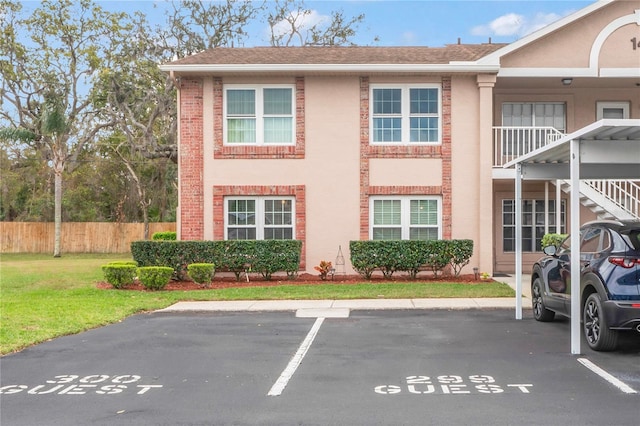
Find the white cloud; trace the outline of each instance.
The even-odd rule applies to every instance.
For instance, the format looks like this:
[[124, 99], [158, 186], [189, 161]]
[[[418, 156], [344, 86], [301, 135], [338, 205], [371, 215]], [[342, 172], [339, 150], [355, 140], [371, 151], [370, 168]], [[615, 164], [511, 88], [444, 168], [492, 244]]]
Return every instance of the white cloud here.
[[471, 29], [471, 34], [477, 36], [500, 36], [504, 37], [513, 36], [521, 37], [531, 33], [540, 29], [563, 17], [554, 13], [539, 13], [534, 16], [529, 18], [519, 14], [514, 13], [510, 13], [501, 16], [495, 19], [488, 24], [476, 26]]
[[477, 26], [471, 29], [471, 34], [479, 36], [485, 36], [490, 35], [505, 36], [518, 35], [522, 29], [525, 19], [522, 15], [511, 13], [499, 17], [489, 23], [489, 24]]

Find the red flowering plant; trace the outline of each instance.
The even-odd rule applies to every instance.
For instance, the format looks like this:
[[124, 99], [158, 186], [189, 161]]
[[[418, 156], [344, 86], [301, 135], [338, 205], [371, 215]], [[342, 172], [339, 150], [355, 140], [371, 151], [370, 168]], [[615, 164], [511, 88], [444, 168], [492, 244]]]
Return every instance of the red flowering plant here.
[[333, 269], [332, 264], [330, 261], [323, 261], [325, 260], [321, 261], [319, 265], [314, 267], [314, 269], [318, 271], [320, 275], [321, 280], [326, 280], [328, 275], [332, 270]]

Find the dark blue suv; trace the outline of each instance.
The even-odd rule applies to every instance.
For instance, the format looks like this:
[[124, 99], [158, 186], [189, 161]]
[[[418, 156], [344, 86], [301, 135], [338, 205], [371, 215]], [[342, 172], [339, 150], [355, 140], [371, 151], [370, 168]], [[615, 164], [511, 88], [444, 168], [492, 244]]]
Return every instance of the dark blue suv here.
[[[595, 351], [608, 351], [616, 349], [619, 330], [632, 330], [640, 334], [640, 221], [595, 221], [584, 224], [580, 230], [581, 295], [581, 315], [583, 333], [589, 346]], [[549, 246], [544, 248], [545, 256], [534, 264], [532, 272], [532, 301], [534, 317], [539, 321], [552, 321], [556, 313], [569, 317], [571, 311], [570, 280], [570, 238], [566, 238], [559, 247]]]

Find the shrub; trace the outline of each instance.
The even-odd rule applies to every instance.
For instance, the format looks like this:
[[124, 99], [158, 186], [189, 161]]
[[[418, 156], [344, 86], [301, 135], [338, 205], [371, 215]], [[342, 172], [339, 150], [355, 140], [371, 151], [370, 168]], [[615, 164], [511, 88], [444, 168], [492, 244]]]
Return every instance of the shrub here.
[[436, 278], [443, 268], [449, 264], [450, 258], [446, 250], [447, 240], [428, 240], [426, 246], [426, 259], [425, 266], [429, 268], [433, 273]]
[[374, 241], [350, 241], [350, 247], [351, 263], [356, 271], [366, 279], [370, 279], [373, 272], [377, 269], [381, 271], [384, 277], [389, 278], [396, 270], [407, 271], [410, 277], [414, 278], [422, 267], [426, 267], [432, 271], [436, 277], [446, 266], [450, 264], [457, 277], [463, 267], [468, 264], [473, 253], [473, 240], [430, 240], [426, 241], [408, 240], [376, 240]]
[[112, 261], [107, 264], [108, 265], [127, 265], [137, 267], [139, 263], [134, 260], [115, 260], [117, 261]]
[[265, 280], [270, 280], [273, 273], [280, 271], [286, 271], [288, 276], [292, 272], [297, 272], [300, 263], [301, 241], [293, 240], [265, 240], [261, 241], [252, 241], [253, 245], [253, 260], [251, 263], [252, 270], [260, 273]]
[[119, 289], [134, 282], [136, 274], [136, 263], [132, 261], [122, 261], [120, 262], [112, 262], [102, 266], [102, 270], [106, 281], [114, 288]]
[[376, 259], [375, 266], [382, 271], [384, 277], [390, 279], [394, 272], [399, 269], [400, 264], [399, 262], [403, 249], [403, 245], [404, 241], [399, 240], [397, 241], [373, 241], [376, 252]]
[[377, 266], [375, 262], [376, 253], [371, 241], [350, 241], [350, 259], [353, 267], [364, 279], [370, 279]]
[[427, 260], [427, 250], [426, 248], [428, 241], [414, 240], [405, 240], [401, 242], [403, 248], [398, 255], [398, 262], [397, 269], [408, 273], [410, 278], [415, 279], [423, 265], [425, 265]]
[[237, 281], [239, 281], [242, 273], [249, 270], [254, 258], [252, 247], [252, 241], [238, 240], [229, 240], [224, 245], [219, 263], [223, 268], [234, 273]]
[[156, 240], [154, 241], [160, 240], [173, 241], [177, 240], [177, 233], [174, 231], [160, 231], [162, 232], [157, 232], [152, 235], [152, 240]]
[[446, 244], [446, 252], [449, 259], [449, 263], [454, 271], [454, 275], [458, 277], [463, 267], [468, 264], [473, 253], [473, 241], [468, 239], [462, 239], [458, 240], [448, 240]]
[[559, 247], [562, 242], [567, 238], [568, 234], [549, 233], [544, 235], [541, 241], [541, 250], [548, 246], [554, 246]]
[[194, 263], [187, 266], [189, 276], [197, 283], [203, 285], [208, 288], [215, 274], [215, 265], [212, 263]]
[[174, 271], [172, 267], [158, 266], [138, 267], [138, 278], [145, 288], [151, 290], [162, 290], [170, 281]]
[[299, 268], [302, 243], [296, 240], [263, 240], [257, 241], [235, 240], [224, 241], [135, 241], [131, 243], [131, 250], [133, 258], [138, 261], [140, 266], [171, 266], [175, 271], [176, 277], [181, 280], [188, 276], [187, 268], [189, 264], [198, 263], [212, 263], [216, 265], [216, 269], [234, 272], [238, 281], [243, 272], [251, 270], [261, 273], [266, 279], [270, 279], [272, 274], [277, 271], [286, 271], [288, 278], [296, 275]]
[[188, 275], [187, 270], [188, 265], [194, 263], [213, 263], [216, 265], [222, 265], [221, 259], [224, 241], [172, 241], [162, 240], [150, 241], [147, 240], [143, 241], [135, 241], [131, 243], [131, 250], [132, 256], [139, 264], [139, 266], [168, 266], [174, 269], [176, 278], [180, 280], [186, 279]]

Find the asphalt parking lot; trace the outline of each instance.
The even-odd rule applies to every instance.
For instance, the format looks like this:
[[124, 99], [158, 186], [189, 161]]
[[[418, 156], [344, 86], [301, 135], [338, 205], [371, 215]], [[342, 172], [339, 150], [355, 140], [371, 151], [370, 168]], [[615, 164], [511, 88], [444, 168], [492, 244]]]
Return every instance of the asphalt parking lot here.
[[[192, 425], [389, 425], [544, 424], [583, 425], [588, 424], [637, 425], [640, 411], [640, 338], [627, 335], [618, 353], [587, 352], [581, 356], [570, 355], [570, 321], [541, 324], [532, 319], [530, 310], [525, 311], [523, 320], [515, 321], [512, 309], [416, 310], [351, 310], [346, 318], [299, 318], [292, 312], [161, 312], [133, 316], [117, 324], [57, 339], [2, 358], [1, 365], [1, 425]], [[612, 376], [614, 383], [593, 372], [585, 363], [597, 366]]]

